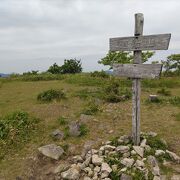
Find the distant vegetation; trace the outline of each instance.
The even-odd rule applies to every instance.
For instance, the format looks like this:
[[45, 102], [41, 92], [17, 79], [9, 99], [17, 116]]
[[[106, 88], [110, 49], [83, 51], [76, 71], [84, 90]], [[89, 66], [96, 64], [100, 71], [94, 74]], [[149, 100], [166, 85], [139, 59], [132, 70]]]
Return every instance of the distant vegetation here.
[[37, 100], [39, 101], [46, 102], [50, 102], [54, 100], [58, 101], [65, 98], [65, 92], [64, 94], [63, 90], [57, 90], [52, 89], [44, 91], [39, 94], [38, 93]]

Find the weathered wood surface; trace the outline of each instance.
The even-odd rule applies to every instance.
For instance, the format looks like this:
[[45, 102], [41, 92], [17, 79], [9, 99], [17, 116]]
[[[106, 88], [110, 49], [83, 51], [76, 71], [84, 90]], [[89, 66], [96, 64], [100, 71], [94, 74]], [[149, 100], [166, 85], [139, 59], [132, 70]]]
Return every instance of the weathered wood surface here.
[[[140, 79], [133, 79], [132, 94], [132, 132], [133, 142], [135, 145], [139, 145], [140, 141], [140, 100], [141, 88], [141, 84]], [[138, 13], [136, 14], [135, 15], [135, 28], [134, 35], [137, 37], [141, 36], [143, 33], [144, 17], [142, 13]], [[142, 60], [142, 51], [138, 50], [135, 50], [134, 53], [134, 63], [139, 64], [141, 64]]]
[[136, 36], [128, 37], [124, 37], [110, 38], [110, 51], [128, 51], [145, 50], [167, 50], [169, 45], [170, 37], [171, 39], [171, 34], [163, 34], [155, 35], [141, 36], [143, 35], [138, 36], [137, 32], [135, 35]]
[[127, 77], [134, 78], [158, 78], [160, 75], [162, 69], [162, 65], [160, 64], [114, 64], [113, 67], [113, 73], [117, 76]]

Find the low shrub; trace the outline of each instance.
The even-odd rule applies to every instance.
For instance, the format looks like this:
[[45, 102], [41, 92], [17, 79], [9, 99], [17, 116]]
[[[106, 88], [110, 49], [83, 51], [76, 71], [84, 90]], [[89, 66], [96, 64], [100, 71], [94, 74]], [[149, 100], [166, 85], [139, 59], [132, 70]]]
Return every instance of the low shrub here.
[[105, 78], [109, 78], [110, 77], [109, 74], [108, 75], [105, 71], [101, 70], [103, 71], [95, 71], [90, 73], [90, 76], [93, 77]]
[[162, 88], [158, 90], [157, 93], [165, 96], [170, 96], [171, 94], [171, 92], [165, 88]]
[[80, 136], [84, 136], [87, 135], [87, 134], [89, 131], [86, 124], [81, 124], [80, 127]]
[[91, 115], [93, 115], [96, 114], [99, 110], [100, 112], [100, 108], [98, 104], [93, 100], [89, 101], [89, 102], [85, 108], [83, 109], [82, 114]]
[[113, 80], [111, 80], [108, 85], [105, 86], [104, 91], [104, 97], [105, 101], [109, 102], [113, 102], [111, 103], [115, 102], [115, 103], [117, 102], [124, 101], [128, 99], [132, 96], [132, 93], [126, 88], [124, 88], [120, 87], [120, 85], [119, 81]]
[[37, 129], [37, 125], [39, 121], [39, 119], [32, 117], [26, 112], [21, 111], [17, 111], [7, 115], [8, 116], [2, 117], [0, 119], [0, 156], [3, 157], [6, 153], [11, 147], [18, 146], [29, 140], [30, 140], [30, 136], [34, 130], [35, 131]]
[[169, 103], [175, 106], [180, 106], [180, 96], [175, 96], [169, 99]]
[[50, 102], [54, 100], [57, 100], [58, 101], [65, 98], [65, 92], [64, 94], [63, 90], [59, 90], [49, 89], [51, 90], [44, 91], [39, 94], [38, 93], [37, 100], [39, 101], [46, 102]]
[[68, 124], [67, 118], [66, 118], [62, 116], [58, 118], [58, 122], [60, 125], [64, 125]]

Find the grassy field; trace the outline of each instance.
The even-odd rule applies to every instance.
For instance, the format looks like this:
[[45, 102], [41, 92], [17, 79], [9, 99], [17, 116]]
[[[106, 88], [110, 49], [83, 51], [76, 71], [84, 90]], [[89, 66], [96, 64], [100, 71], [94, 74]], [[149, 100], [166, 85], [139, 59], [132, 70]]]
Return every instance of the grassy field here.
[[[75, 146], [75, 153], [79, 154], [83, 145], [87, 140], [92, 140], [97, 142], [97, 144], [122, 134], [130, 134], [131, 130], [131, 99], [116, 103], [110, 103], [103, 100], [103, 94], [102, 94], [104, 87], [112, 78], [104, 78], [92, 77], [88, 74], [80, 74], [78, 75], [69, 75], [56, 78], [39, 78], [35, 77], [27, 78], [12, 78], [8, 80], [0, 79], [0, 117], [3, 117], [10, 113], [21, 110], [29, 113], [30, 115], [40, 119], [37, 129], [32, 133], [28, 141], [18, 145], [10, 147], [5, 150], [1, 148], [0, 151], [6, 151], [0, 161], [0, 180], [2, 176], [6, 179], [15, 179], [16, 176], [20, 175], [24, 175], [28, 167], [29, 158], [37, 154], [37, 148], [42, 145], [53, 143], [67, 147]], [[174, 77], [172, 78], [162, 78], [159, 80], [143, 80], [142, 85], [141, 112], [141, 125], [142, 131], [155, 131], [168, 142], [170, 149], [180, 155], [180, 103], [178, 97], [180, 97], [180, 77]], [[86, 124], [88, 131], [87, 135], [80, 137], [70, 137], [60, 141], [55, 140], [49, 135], [53, 130], [58, 129], [64, 130], [64, 126], [59, 123], [58, 119], [63, 116], [69, 120], [67, 121], [79, 120], [80, 116], [84, 111], [84, 107], [88, 107], [88, 102], [92, 100], [98, 101], [100, 110], [96, 113], [92, 115], [90, 120]], [[50, 89], [63, 89], [66, 95], [66, 99], [45, 103], [37, 102], [37, 95], [42, 92]], [[169, 96], [159, 94], [161, 101], [157, 103], [150, 103], [147, 101], [149, 94], [157, 94], [157, 91], [162, 89], [165, 88], [172, 94]], [[118, 79], [120, 87], [124, 87], [130, 90], [132, 81], [124, 79]], [[113, 133], [109, 132], [113, 129]]]

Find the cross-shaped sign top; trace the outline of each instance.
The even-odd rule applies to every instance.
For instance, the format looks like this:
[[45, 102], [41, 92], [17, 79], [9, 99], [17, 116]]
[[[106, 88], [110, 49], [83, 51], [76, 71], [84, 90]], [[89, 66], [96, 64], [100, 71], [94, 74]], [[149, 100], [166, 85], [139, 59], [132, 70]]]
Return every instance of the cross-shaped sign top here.
[[140, 141], [140, 92], [141, 94], [140, 79], [143, 78], [154, 78], [159, 77], [160, 74], [162, 69], [162, 65], [160, 64], [141, 64], [142, 60], [142, 50], [167, 50], [169, 45], [170, 37], [171, 39], [171, 34], [162, 34], [156, 35], [142, 36], [143, 32], [143, 30], [144, 18], [142, 13], [137, 13], [139, 14], [135, 14], [135, 32], [133, 37], [111, 38], [110, 39], [110, 51], [134, 51], [134, 64], [114, 64], [113, 66], [114, 74], [118, 76], [120, 76], [129, 77], [133, 79], [133, 88], [132, 86], [133, 95], [132, 102], [133, 100], [132, 117], [132, 133], [133, 141], [135, 145], [139, 145]]

